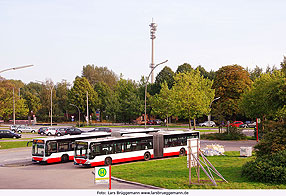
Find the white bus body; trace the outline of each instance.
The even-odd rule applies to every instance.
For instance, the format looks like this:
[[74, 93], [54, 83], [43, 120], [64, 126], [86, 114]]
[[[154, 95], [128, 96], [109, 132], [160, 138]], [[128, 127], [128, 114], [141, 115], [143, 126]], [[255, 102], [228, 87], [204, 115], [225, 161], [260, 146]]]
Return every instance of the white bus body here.
[[90, 166], [92, 167], [102, 165], [109, 165], [115, 163], [125, 162], [139, 160], [148, 160], [152, 158], [156, 158], [180, 155], [185, 155], [187, 151], [187, 139], [194, 138], [199, 138], [199, 131], [159, 131], [161, 132], [146, 134], [134, 134], [124, 135], [120, 137], [113, 137], [101, 138], [89, 140], [82, 140], [76, 141], [74, 163], [76, 165]]

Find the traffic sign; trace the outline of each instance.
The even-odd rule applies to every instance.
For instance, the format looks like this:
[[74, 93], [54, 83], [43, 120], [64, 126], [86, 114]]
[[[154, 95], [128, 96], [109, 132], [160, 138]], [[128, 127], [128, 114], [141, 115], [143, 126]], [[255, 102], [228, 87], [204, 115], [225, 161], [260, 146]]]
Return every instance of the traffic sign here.
[[98, 184], [108, 184], [110, 180], [110, 167], [108, 166], [105, 166], [101, 167], [95, 167], [95, 183]]

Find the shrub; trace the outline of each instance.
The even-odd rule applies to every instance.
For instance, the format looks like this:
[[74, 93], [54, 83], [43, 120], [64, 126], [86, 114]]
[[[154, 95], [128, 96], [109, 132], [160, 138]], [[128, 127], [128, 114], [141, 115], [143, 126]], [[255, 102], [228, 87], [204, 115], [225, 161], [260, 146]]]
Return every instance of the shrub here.
[[240, 129], [236, 127], [229, 127], [228, 132], [222, 133], [214, 133], [201, 135], [201, 139], [219, 140], [245, 140], [247, 139], [246, 135], [243, 134], [241, 129]]
[[246, 163], [243, 167], [242, 170], [242, 175], [252, 181], [265, 182], [273, 183], [286, 184], [286, 150], [269, 155], [266, 155], [258, 157], [256, 159]]
[[280, 151], [286, 150], [286, 123], [269, 122], [265, 125], [265, 130], [264, 130], [262, 138], [259, 142], [254, 148], [256, 149], [256, 153], [258, 157], [262, 156], [266, 154], [270, 154], [270, 155]]

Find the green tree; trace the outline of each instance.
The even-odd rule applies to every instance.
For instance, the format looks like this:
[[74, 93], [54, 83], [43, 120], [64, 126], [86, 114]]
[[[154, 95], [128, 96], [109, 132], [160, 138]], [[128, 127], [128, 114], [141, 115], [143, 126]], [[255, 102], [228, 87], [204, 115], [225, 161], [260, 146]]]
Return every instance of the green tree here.
[[82, 73], [82, 77], [85, 77], [93, 87], [97, 82], [104, 82], [111, 88], [112, 88], [116, 85], [118, 80], [119, 80], [117, 75], [111, 70], [110, 70], [106, 67], [100, 67], [92, 65], [87, 65], [83, 67]]
[[0, 117], [1, 117], [6, 121], [13, 118], [13, 88], [14, 90], [14, 95], [15, 105], [14, 103], [15, 109], [15, 115], [16, 119], [22, 118], [22, 119], [27, 117], [28, 113], [28, 109], [24, 99], [18, 96], [20, 86], [23, 86], [23, 83], [21, 81], [9, 80], [1, 80], [0, 83]]
[[187, 63], [185, 63], [183, 64], [178, 66], [177, 71], [176, 69], [176, 74], [180, 73], [184, 73], [192, 71], [193, 69], [191, 65]]
[[275, 117], [276, 114], [283, 117], [283, 108], [286, 102], [286, 79], [284, 75], [281, 71], [275, 71], [272, 73], [265, 73], [261, 75], [261, 77], [256, 79], [253, 84], [251, 88], [242, 95], [240, 106], [242, 111], [244, 111], [245, 115], [251, 118], [262, 118], [262, 119]]
[[[55, 112], [52, 112], [56, 115], [61, 117], [65, 115], [63, 114], [67, 114], [69, 107], [69, 103], [68, 96], [70, 85], [66, 80], [62, 80], [62, 82], [56, 84], [58, 85], [55, 86], [56, 92], [56, 97], [55, 104], [56, 102], [55, 108]], [[66, 120], [68, 117], [69, 116], [66, 116]]]
[[215, 76], [215, 72], [212, 70], [209, 72], [205, 70], [205, 68], [200, 65], [195, 68], [198, 69], [203, 77], [206, 78], [211, 79], [209, 80], [214, 80]]
[[32, 114], [37, 114], [38, 111], [42, 108], [41, 99], [43, 97], [39, 96], [41, 95], [42, 87], [42, 85], [38, 83], [30, 82], [31, 83], [27, 84], [22, 88], [21, 89], [21, 97], [23, 97], [24, 98], [29, 109], [29, 114], [34, 115]]
[[250, 79], [253, 81], [255, 81], [255, 79], [260, 77], [263, 72], [263, 69], [257, 66], [252, 70], [248, 70], [248, 68], [246, 69], [250, 74]]
[[284, 55], [283, 60], [280, 64], [282, 72], [286, 75], [286, 55], [285, 57]]
[[[69, 103], [76, 105], [80, 110], [80, 111], [82, 114], [86, 114], [87, 112], [87, 99], [88, 97], [88, 102], [89, 114], [92, 114], [90, 113], [95, 112], [99, 104], [98, 95], [97, 93], [92, 87], [88, 81], [85, 77], [76, 77], [76, 78], [72, 87], [70, 91], [69, 92]], [[73, 107], [69, 107], [74, 111], [76, 111], [77, 110]]]
[[[195, 70], [190, 72], [176, 74], [174, 78], [175, 82], [173, 88], [171, 89], [174, 96], [175, 112], [178, 116], [189, 120], [189, 128], [191, 128], [191, 119], [195, 119], [210, 112], [210, 108], [209, 106], [214, 97], [215, 92], [214, 89], [211, 89], [213, 82], [210, 80], [201, 76], [199, 70]], [[194, 128], [195, 130], [195, 123]]]
[[237, 115], [241, 114], [239, 107], [239, 102], [241, 97], [244, 92], [248, 90], [251, 86], [252, 82], [247, 71], [242, 67], [238, 65], [231, 65], [225, 66], [220, 68], [216, 73], [216, 77], [213, 84], [213, 88], [215, 89], [215, 97], [220, 97], [220, 99], [213, 103], [212, 107], [213, 109], [213, 116], [217, 117], [222, 115], [225, 119], [223, 120], [229, 120], [227, 119], [236, 120]]
[[108, 85], [104, 82], [99, 82], [95, 84], [94, 88], [98, 95], [99, 102], [100, 116], [100, 121], [102, 121], [103, 117], [107, 116], [106, 115], [106, 109], [108, 104], [108, 98], [112, 96], [112, 91]]
[[111, 105], [108, 107], [109, 112], [107, 112], [115, 117], [117, 122], [130, 122], [142, 114], [143, 108], [144, 108], [143, 103], [139, 96], [138, 86], [137, 85], [134, 81], [130, 80], [126, 80], [121, 78], [117, 84], [115, 88], [115, 90], [114, 94], [110, 100], [109, 101], [109, 102], [115, 104], [113, 105], [115, 106]]
[[166, 81], [168, 85], [169, 89], [171, 89], [173, 85], [174, 81], [174, 75], [175, 75], [171, 68], [167, 66], [165, 66], [158, 74], [156, 77], [155, 84], [160, 88], [156, 89], [158, 90], [157, 93], [161, 92], [160, 91], [161, 84], [165, 82], [163, 81]]
[[152, 114], [160, 116], [160, 118], [165, 119], [167, 120], [167, 128], [168, 130], [168, 118], [174, 114], [174, 101], [172, 96], [172, 92], [168, 87], [166, 80], [163, 84], [162, 82], [160, 93], [155, 95], [151, 100], [152, 100]]

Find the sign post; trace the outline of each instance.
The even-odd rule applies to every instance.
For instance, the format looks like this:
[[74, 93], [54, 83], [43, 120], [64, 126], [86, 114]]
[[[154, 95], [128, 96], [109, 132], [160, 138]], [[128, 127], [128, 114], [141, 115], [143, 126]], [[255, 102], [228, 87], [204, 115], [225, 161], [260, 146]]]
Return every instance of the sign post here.
[[256, 118], [256, 140], [258, 143], [258, 123], [260, 123], [260, 118]]
[[95, 184], [109, 184], [109, 189], [111, 189], [111, 165], [107, 166], [99, 167], [95, 167], [95, 172], [94, 170], [95, 178]]

